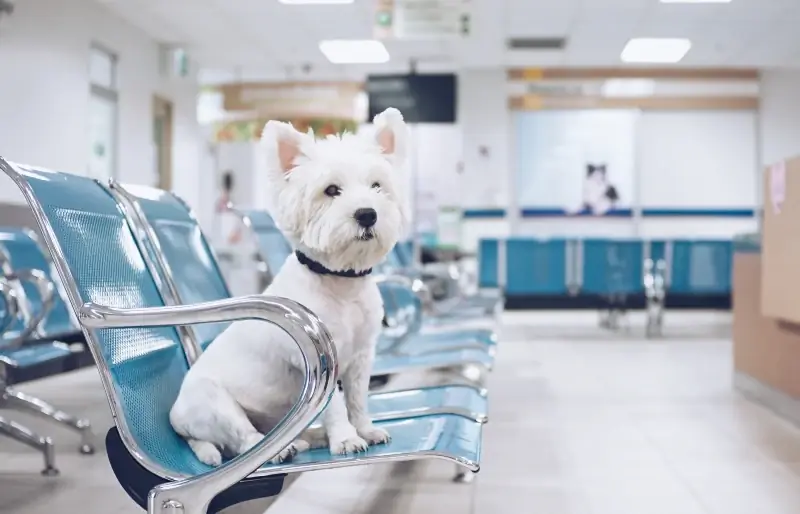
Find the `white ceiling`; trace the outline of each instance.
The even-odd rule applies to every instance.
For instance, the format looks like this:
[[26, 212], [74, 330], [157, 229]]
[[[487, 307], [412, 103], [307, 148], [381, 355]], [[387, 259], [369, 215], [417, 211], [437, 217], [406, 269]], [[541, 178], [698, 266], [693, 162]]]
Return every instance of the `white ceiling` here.
[[[361, 78], [365, 72], [402, 72], [408, 70], [410, 59], [419, 59], [419, 70], [517, 66], [620, 66], [619, 55], [626, 41], [633, 37], [687, 37], [694, 45], [680, 65], [697, 66], [800, 67], [800, 0], [733, 0], [728, 4], [662, 4], [657, 0], [473, 0], [472, 36], [461, 40], [441, 41], [387, 41], [391, 62], [377, 67], [329, 65], [317, 47], [321, 39], [372, 38], [373, 0], [355, 0], [355, 4], [321, 6], [285, 5], [273, 0], [96, 0], [162, 42], [182, 45], [203, 67], [205, 81], [240, 79]], [[567, 36], [567, 48], [562, 51], [506, 51], [505, 43], [507, 37]], [[311, 64], [312, 72], [303, 73], [302, 64]]]

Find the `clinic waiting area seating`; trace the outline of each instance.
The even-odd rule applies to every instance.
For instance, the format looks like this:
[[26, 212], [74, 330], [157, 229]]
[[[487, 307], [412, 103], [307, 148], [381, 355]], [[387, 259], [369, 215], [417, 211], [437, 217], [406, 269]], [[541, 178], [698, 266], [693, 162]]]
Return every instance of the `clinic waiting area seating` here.
[[672, 309], [731, 309], [732, 240], [692, 239], [675, 239], [667, 240], [628, 238], [624, 239], [574, 238], [537, 239], [526, 237], [504, 239], [482, 239], [479, 244], [479, 275], [481, 286], [502, 288], [507, 309], [599, 309], [601, 326], [615, 329], [618, 317], [630, 310], [644, 310], [647, 315], [647, 335], [660, 333], [665, 311]]
[[[178, 205], [188, 212], [177, 199], [142, 195], [136, 199], [140, 209], [118, 193], [125, 188], [108, 188], [91, 179], [8, 163], [0, 158], [0, 167], [18, 186], [31, 207], [64, 286], [71, 308], [76, 314], [97, 364], [116, 423], [106, 436], [108, 456], [118, 480], [131, 498], [150, 512], [212, 513], [246, 500], [278, 495], [286, 474], [339, 467], [432, 458], [448, 460], [468, 472], [479, 471], [482, 423], [486, 421], [486, 393], [473, 386], [448, 386], [373, 395], [369, 403], [379, 415], [378, 422], [394, 437], [389, 444], [372, 447], [364, 454], [333, 456], [325, 449], [308, 451], [283, 464], [265, 464], [310, 425], [325, 407], [336, 386], [338, 367], [335, 345], [322, 322], [311, 311], [290, 300], [259, 295], [231, 298], [215, 291], [216, 263], [201, 266], [185, 263], [171, 286], [164, 282], [172, 244], [177, 247], [188, 237], [199, 257], [210, 251], [192, 217], [175, 216]], [[292, 337], [300, 348], [306, 371], [302, 395], [286, 416], [256, 447], [214, 469], [201, 464], [169, 424], [168, 413], [188, 367], [225, 323], [238, 319], [256, 319], [278, 325]], [[161, 221], [153, 224], [142, 218], [147, 200]], [[204, 286], [187, 296], [186, 278]], [[436, 409], [429, 409], [436, 396], [440, 397]], [[160, 230], [164, 238], [151, 237]], [[422, 396], [427, 404], [415, 403]], [[222, 298], [209, 300], [212, 293]]]
[[[0, 409], [21, 411], [43, 417], [78, 432], [80, 439], [79, 451], [84, 454], [94, 454], [93, 438], [90, 421], [66, 413], [42, 400], [20, 391], [16, 386], [24, 382], [73, 370], [92, 360], [85, 358], [83, 347], [69, 346], [83, 340], [82, 336], [65, 305], [61, 289], [53, 280], [49, 260], [33, 232], [25, 229], [0, 227], [0, 278], [3, 282], [6, 315], [0, 339]], [[0, 416], [0, 433], [42, 452], [44, 459], [43, 475], [58, 475], [54, 454], [54, 441], [50, 437], [40, 435], [12, 419]]]
[[618, 239], [602, 238], [559, 238], [543, 239], [518, 237], [505, 239], [484, 239], [479, 242], [479, 281], [483, 287], [497, 287], [504, 290], [507, 308], [597, 308], [620, 297], [630, 309], [644, 308], [646, 292], [643, 279], [649, 272], [658, 271], [663, 275], [667, 308], [730, 308], [731, 277], [733, 244], [732, 240], [692, 239], [673, 239], [667, 240], [632, 238]]

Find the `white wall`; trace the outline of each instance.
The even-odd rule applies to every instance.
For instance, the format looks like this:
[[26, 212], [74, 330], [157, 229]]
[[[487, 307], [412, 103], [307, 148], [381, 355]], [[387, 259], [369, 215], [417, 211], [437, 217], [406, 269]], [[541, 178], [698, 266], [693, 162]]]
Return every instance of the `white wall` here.
[[[459, 74], [458, 110], [457, 114], [458, 124], [462, 132], [463, 158], [464, 170], [458, 189], [463, 199], [463, 208], [501, 208], [507, 211], [506, 219], [465, 219], [462, 226], [462, 245], [466, 251], [474, 251], [480, 237], [507, 237], [510, 232], [510, 226], [516, 218], [516, 196], [510, 193], [512, 181], [513, 153], [511, 114], [508, 107], [507, 84], [507, 75], [504, 69], [465, 70]], [[489, 154], [482, 155], [481, 148], [485, 148]]]
[[766, 70], [761, 73], [760, 100], [760, 113], [759, 122], [761, 149], [761, 165], [765, 166], [790, 157], [800, 156], [800, 70]]
[[[75, 173], [86, 173], [88, 165], [89, 50], [91, 43], [99, 44], [118, 55], [118, 81], [119, 101], [117, 179], [127, 182], [154, 184], [157, 178], [154, 161], [152, 107], [153, 95], [157, 93], [174, 103], [173, 188], [194, 206], [200, 205], [204, 186], [198, 178], [205, 164], [201, 160], [201, 137], [196, 118], [196, 80], [169, 81], [160, 77], [158, 45], [143, 32], [121, 20], [90, 0], [72, 0], [66, 6], [64, 0], [26, 0], [16, 3], [15, 13], [0, 26], [0, 68], [3, 78], [0, 88], [0, 155], [12, 160]], [[21, 202], [21, 195], [4, 175], [0, 180], [0, 201]]]
[[756, 158], [757, 115], [754, 111], [673, 111], [667, 112], [645, 112], [641, 118], [639, 157], [640, 186], [639, 200], [642, 208], [753, 208], [755, 204], [754, 186], [759, 165]]

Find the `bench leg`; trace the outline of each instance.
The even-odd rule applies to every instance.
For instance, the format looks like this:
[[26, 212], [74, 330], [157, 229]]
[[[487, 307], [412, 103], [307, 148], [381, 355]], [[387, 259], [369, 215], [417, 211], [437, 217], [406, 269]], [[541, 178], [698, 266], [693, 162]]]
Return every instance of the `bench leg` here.
[[80, 419], [61, 411], [41, 400], [11, 388], [6, 388], [2, 395], [2, 400], [8, 407], [26, 411], [55, 421], [76, 431], [80, 434], [81, 440], [79, 449], [80, 453], [87, 455], [94, 453], [93, 436], [90, 422], [85, 419]]
[[23, 426], [19, 424], [0, 417], [0, 433], [28, 446], [38, 450], [43, 453], [45, 467], [41, 473], [46, 476], [54, 476], [58, 475], [58, 471], [55, 466], [54, 447], [52, 440], [48, 437], [42, 437]]

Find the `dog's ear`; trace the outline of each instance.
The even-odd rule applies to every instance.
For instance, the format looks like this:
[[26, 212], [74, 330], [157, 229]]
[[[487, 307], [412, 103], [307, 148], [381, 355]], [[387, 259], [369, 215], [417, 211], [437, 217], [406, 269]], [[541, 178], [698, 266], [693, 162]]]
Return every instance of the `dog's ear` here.
[[408, 130], [400, 111], [394, 108], [389, 108], [375, 116], [373, 122], [375, 129], [375, 139], [383, 154], [390, 158], [394, 165], [400, 166], [405, 163], [406, 158], [408, 135]]
[[278, 170], [285, 174], [291, 172], [296, 165], [296, 159], [303, 154], [303, 146], [307, 143], [309, 136], [298, 131], [289, 123], [270, 120], [266, 124], [262, 133], [261, 144], [266, 154], [267, 162], [270, 170]]

